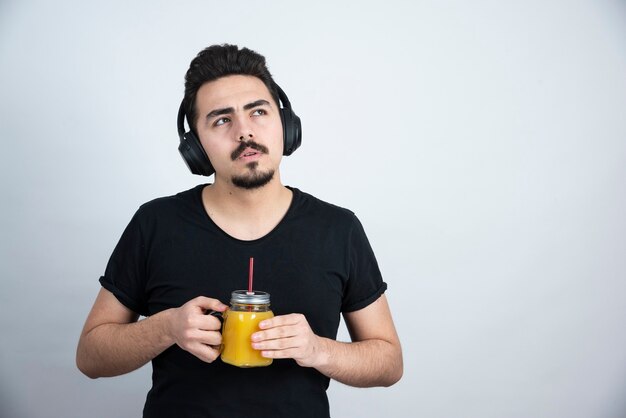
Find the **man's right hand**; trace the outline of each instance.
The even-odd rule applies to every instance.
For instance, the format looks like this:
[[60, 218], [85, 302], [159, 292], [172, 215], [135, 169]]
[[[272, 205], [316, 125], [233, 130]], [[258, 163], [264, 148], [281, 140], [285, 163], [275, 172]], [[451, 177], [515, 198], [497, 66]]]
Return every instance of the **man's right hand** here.
[[220, 354], [219, 347], [222, 341], [222, 336], [220, 331], [221, 323], [219, 319], [206, 313], [210, 311], [216, 311], [223, 312], [229, 307], [216, 299], [200, 296], [189, 301], [179, 308], [172, 309], [169, 325], [169, 332], [176, 344], [181, 348], [189, 352], [203, 361], [210, 363], [214, 361]]

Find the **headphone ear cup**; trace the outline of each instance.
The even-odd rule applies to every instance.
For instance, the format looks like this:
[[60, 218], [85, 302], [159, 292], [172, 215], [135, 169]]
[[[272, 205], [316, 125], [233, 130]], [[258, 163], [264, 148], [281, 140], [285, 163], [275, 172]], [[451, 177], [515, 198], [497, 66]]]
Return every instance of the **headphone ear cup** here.
[[194, 133], [188, 130], [183, 136], [180, 141], [178, 149], [183, 159], [190, 170], [194, 174], [208, 176], [212, 175], [215, 171], [209, 159], [200, 142]]
[[301, 123], [300, 119], [293, 111], [290, 107], [280, 109], [281, 119], [283, 127], [283, 138], [284, 142], [283, 155], [288, 156], [292, 154], [301, 144]]

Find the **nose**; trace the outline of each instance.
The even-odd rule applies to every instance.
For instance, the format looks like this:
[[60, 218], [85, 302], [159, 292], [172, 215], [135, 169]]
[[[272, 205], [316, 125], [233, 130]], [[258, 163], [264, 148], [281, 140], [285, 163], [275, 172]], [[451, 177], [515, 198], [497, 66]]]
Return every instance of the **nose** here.
[[242, 142], [250, 140], [254, 138], [254, 134], [250, 125], [250, 121], [243, 117], [239, 117], [237, 120], [237, 127], [235, 132], [238, 139], [238, 141]]

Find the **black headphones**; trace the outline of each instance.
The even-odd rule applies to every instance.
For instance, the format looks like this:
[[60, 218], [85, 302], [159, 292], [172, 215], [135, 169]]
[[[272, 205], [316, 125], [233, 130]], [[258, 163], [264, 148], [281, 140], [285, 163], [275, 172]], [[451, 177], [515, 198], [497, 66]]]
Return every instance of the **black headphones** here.
[[[192, 130], [185, 132], [184, 121], [186, 116], [183, 102], [180, 106], [177, 121], [178, 133], [180, 141], [178, 149], [183, 159], [192, 173], [200, 175], [208, 176], [212, 175], [215, 171], [208, 157], [199, 140]], [[283, 140], [284, 142], [283, 155], [288, 156], [292, 154], [301, 144], [301, 122], [299, 117], [293, 112], [289, 100], [284, 92], [278, 85], [274, 83], [276, 89], [281, 103], [280, 114], [283, 130]]]

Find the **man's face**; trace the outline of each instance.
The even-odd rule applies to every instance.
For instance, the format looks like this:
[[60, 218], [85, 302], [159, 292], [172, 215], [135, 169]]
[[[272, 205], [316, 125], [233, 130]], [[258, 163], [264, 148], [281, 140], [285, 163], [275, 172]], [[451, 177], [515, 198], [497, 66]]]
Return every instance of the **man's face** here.
[[198, 90], [196, 98], [197, 119], [196, 128], [200, 140], [216, 172], [216, 181], [226, 181], [247, 189], [260, 187], [268, 183], [278, 169], [283, 151], [283, 138], [282, 125], [278, 107], [264, 83], [256, 77], [241, 75], [232, 75], [206, 83]]

